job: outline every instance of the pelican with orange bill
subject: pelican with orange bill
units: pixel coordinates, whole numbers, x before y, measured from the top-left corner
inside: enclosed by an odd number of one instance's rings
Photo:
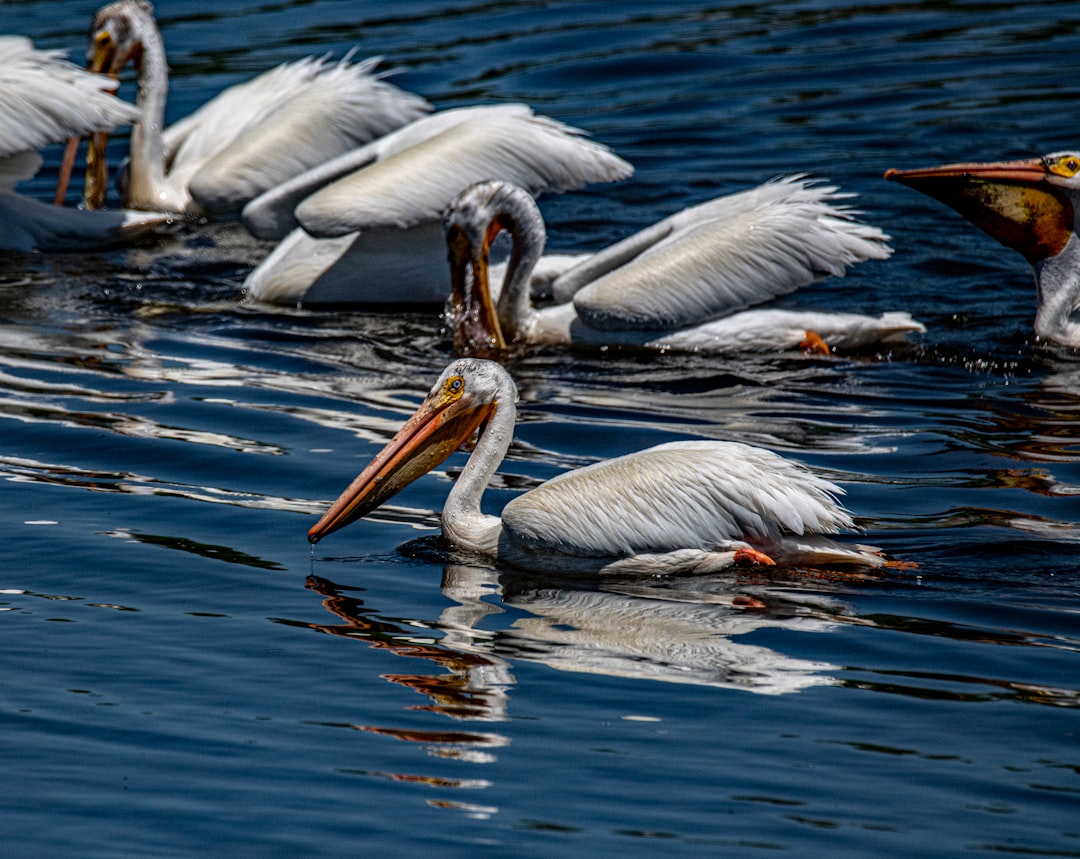
[[[1034,270],[1037,292],[1037,307],[1034,328],[1038,338],[1073,347],[1080,347],[1080,246],[1075,234],[1075,210],[1080,197],[1080,153],[1060,152],[1037,158],[1001,162],[961,163],[910,170],[889,169],[884,178],[902,183],[949,206],[1000,243],[1022,254]]]
[[[886,562],[875,549],[832,539],[842,530],[854,528],[850,514],[835,499],[843,490],[807,468],[770,451],[739,443],[695,440],[671,442],[561,474],[508,502],[499,517],[481,512],[481,497],[511,445],[516,417],[517,390],[508,372],[497,362],[468,357],[450,363],[413,416],[312,527],[307,536],[313,544],[374,510],[415,480],[443,463],[458,447],[475,437],[475,446],[448,495],[442,514],[442,534],[455,547],[523,568],[544,571],[643,573],[647,574],[712,572],[738,563],[785,564],[819,567],[878,567]]]

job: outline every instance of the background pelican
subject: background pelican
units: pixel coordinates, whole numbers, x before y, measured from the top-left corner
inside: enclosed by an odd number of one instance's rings
[[[378,507],[412,481],[437,466],[477,431],[476,445],[449,494],[441,517],[444,536],[456,546],[525,568],[617,572],[702,572],[723,568],[737,561],[880,566],[884,560],[867,547],[842,545],[825,536],[853,526],[851,517],[834,499],[842,489],[770,451],[736,443],[692,441],[665,444],[563,474],[510,501],[499,518],[480,512],[481,494],[505,456],[514,432],[517,390],[508,372],[498,363],[477,359],[459,359],[448,366],[414,415],[308,532],[312,543]]]
[[[167,220],[165,215],[130,212],[90,212],[60,208],[14,193],[17,183],[32,178],[39,170],[43,160],[36,150],[74,135],[100,132],[137,120],[139,111],[114,97],[115,82],[103,76],[90,73],[65,60],[62,52],[36,49],[28,38],[6,35],[0,38],[0,248],[20,250],[83,250],[124,242]]]
[[[458,192],[481,179],[501,177],[523,186],[531,193],[574,190],[592,182],[616,181],[630,176],[633,168],[606,147],[586,139],[583,132],[534,112],[522,104],[462,108],[434,113],[254,199],[244,210],[245,223],[258,237],[271,238],[293,229],[245,281],[244,288],[248,298],[271,303],[442,303],[448,292],[445,243],[441,221],[447,206]]]
[[[445,219],[452,280],[451,318],[458,353],[477,354],[504,349],[508,343],[621,344],[680,349],[788,349],[806,345],[828,353],[828,344],[847,348],[900,339],[906,332],[924,329],[906,313],[888,313],[879,318],[850,314],[745,308],[784,295],[827,274],[843,275],[849,265],[868,259],[884,259],[891,253],[883,233],[854,219],[853,211],[833,204],[841,196],[834,187],[814,185],[801,177],[789,177],[737,194],[722,197],[682,211],[576,264],[552,282],[555,306],[537,309],[530,300],[530,276],[544,249],[545,222],[532,198],[506,182],[482,182],[465,190],[452,204]],[[510,234],[514,249],[495,308],[490,294],[489,245],[502,229]]]
[[[1038,337],[1072,347],[1080,347],[1080,246],[1075,231],[1075,213],[1080,205],[1080,154],[1060,151],[1040,158],[1004,162],[955,164],[920,169],[887,171],[884,178],[902,183],[945,203],[1004,245],[1021,253],[1034,269],[1038,303],[1034,326]]]
[[[162,131],[168,85],[166,56],[151,4],[142,0],[119,0],[98,10],[91,25],[88,66],[117,76],[130,60],[136,62],[138,78],[137,102],[144,118],[133,128],[124,199],[127,206],[179,213],[224,215],[238,213],[245,202],[286,179],[409,122],[431,109],[425,100],[390,85],[373,74],[377,59],[352,65],[313,58],[281,65],[250,81],[225,90],[188,117]],[[94,139],[87,169],[104,172],[103,140]],[[89,206],[101,207],[105,183],[100,181],[100,192],[86,200]]]

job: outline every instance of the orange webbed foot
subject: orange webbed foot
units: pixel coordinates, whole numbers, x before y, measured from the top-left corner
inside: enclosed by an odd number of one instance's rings
[[[775,566],[776,562],[771,557],[764,553],[752,548],[741,548],[735,551],[734,558],[735,563],[771,566]]]
[[[804,338],[798,345],[798,349],[814,354],[819,354],[825,356],[831,355],[831,349],[822,337],[815,332],[807,330]]]

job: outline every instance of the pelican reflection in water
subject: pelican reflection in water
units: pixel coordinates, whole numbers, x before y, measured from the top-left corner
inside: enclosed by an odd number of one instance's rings
[[[513,499],[498,517],[481,513],[481,496],[509,449],[516,419],[517,387],[501,364],[479,359],[459,359],[447,367],[415,414],[307,533],[312,544],[374,510],[411,482],[440,464],[476,433],[475,447],[449,494],[442,515],[443,536],[454,546],[527,569],[649,573],[706,572],[744,563],[876,567],[886,563],[874,549],[832,539],[842,530],[854,528],[850,514],[835,500],[843,490],[803,466],[767,450],[731,441],[676,441],[567,472]]]
[[[442,592],[452,602],[434,619],[415,619],[407,625],[385,619],[342,586],[315,576],[309,577],[308,587],[323,596],[323,606],[343,622],[336,624],[302,624],[322,632],[361,640],[405,658],[428,661],[441,669],[439,674],[406,671],[384,674],[385,679],[428,696],[431,709],[455,720],[502,721],[510,718],[508,691],[518,684],[512,668],[518,660],[542,664],[560,670],[737,689],[762,694],[783,694],[838,682],[829,674],[839,666],[791,657],[762,646],[737,641],[738,637],[769,627],[801,632],[829,632],[849,609],[836,599],[745,585],[735,579],[708,577],[669,587],[641,586],[640,580],[606,579],[590,585],[547,579],[540,583],[517,571],[498,572],[484,565],[451,563],[444,566]],[[417,629],[431,629],[431,643],[419,643]],[[477,746],[492,748],[490,734],[476,736]],[[460,733],[447,740],[461,743]]]

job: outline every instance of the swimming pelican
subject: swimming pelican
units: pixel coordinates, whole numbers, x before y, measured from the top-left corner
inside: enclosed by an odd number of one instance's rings
[[[258,237],[274,237],[299,223],[247,278],[243,286],[248,299],[282,304],[395,303],[442,303],[447,297],[446,248],[440,219],[456,193],[478,180],[497,177],[516,182],[532,194],[575,190],[591,182],[610,182],[628,177],[634,169],[606,147],[586,139],[582,131],[533,112],[523,104],[470,107],[433,113],[291,181],[251,202],[244,210],[244,221]]]
[[[920,169],[887,171],[884,178],[902,183],[945,203],[1005,246],[1020,252],[1033,268],[1037,290],[1037,307],[1034,326],[1037,337],[1072,347],[1080,347],[1080,241],[1076,236],[1074,218],[1080,203],[1080,154],[1059,151],[1040,158],[1003,162],[954,164]]]
[[[94,249],[131,240],[169,219],[165,215],[134,212],[92,212],[59,208],[14,192],[17,184],[36,175],[43,161],[37,149],[75,135],[101,132],[139,119],[138,110],[114,97],[116,83],[103,76],[90,73],[65,60],[63,52],[36,49],[28,38],[3,35],[0,39],[0,248],[28,251],[35,249],[55,251]]]
[[[880,566],[884,560],[868,547],[843,545],[825,536],[853,526],[851,516],[834,498],[843,490],[809,470],[770,451],[737,443],[694,441],[668,443],[560,475],[508,502],[500,517],[482,514],[480,504],[484,489],[507,453],[515,427],[517,390],[508,372],[499,363],[469,357],[451,362],[414,415],[307,533],[312,543],[372,511],[407,485],[444,461],[461,444],[478,432],[474,449],[449,494],[442,515],[443,535],[456,546],[528,569],[620,572],[706,572],[740,562]]]
[[[826,274],[842,276],[849,265],[868,259],[884,259],[891,253],[883,233],[854,219],[852,210],[832,204],[841,196],[834,187],[815,185],[798,176],[779,179],[744,192],[715,199],[684,210],[592,256],[561,274],[552,284],[555,306],[535,308],[529,297],[530,274],[543,253],[545,225],[533,198],[506,182],[482,182],[464,191],[451,205],[445,222],[451,267],[452,292],[450,318],[459,354],[494,354],[513,344],[620,344],[683,350],[782,350],[804,346],[828,353],[830,346],[848,348],[903,339],[905,332],[925,330],[906,313],[887,313],[880,317],[764,308],[744,309],[796,290]],[[502,229],[510,233],[514,249],[496,306],[491,299],[487,249]]]
[[[245,202],[285,180],[413,120],[430,109],[426,101],[387,83],[374,74],[377,58],[350,65],[347,58],[338,64],[312,57],[275,68],[247,82],[225,90],[188,117],[163,130],[168,83],[166,54],[150,3],[140,0],[119,0],[101,8],[92,19],[87,67],[117,76],[130,60],[136,63],[138,80],[137,103],[144,116],[133,128],[124,199],[127,206],[179,213],[222,215],[238,214]],[[97,173],[99,192],[88,197],[87,206],[100,208],[105,192],[103,140],[93,139],[88,162]]]

